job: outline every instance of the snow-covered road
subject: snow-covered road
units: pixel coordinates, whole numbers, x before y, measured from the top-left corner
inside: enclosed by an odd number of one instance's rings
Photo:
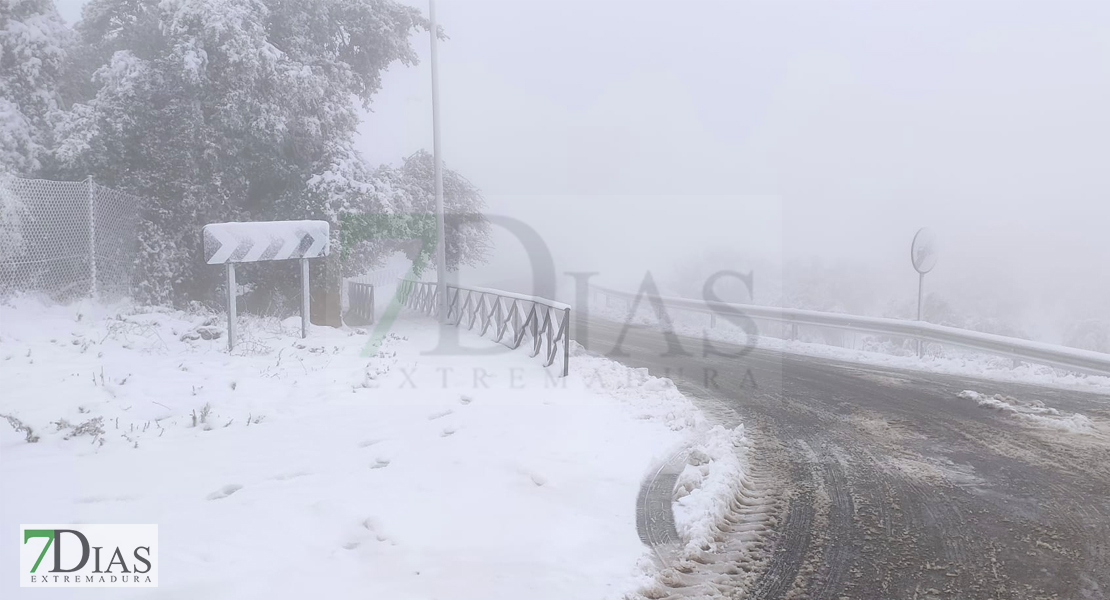
[[[805,598],[813,600],[935,598],[974,600],[1065,598],[1106,598],[1110,579],[1110,395],[833,360],[760,347],[743,354],[740,347],[717,343],[717,355],[704,352],[704,338],[679,336],[670,340],[648,327],[624,331],[623,323],[589,321],[588,348],[601,353],[614,352],[619,339],[625,362],[673,378],[684,391],[719,400],[717,409],[705,411],[721,421],[743,419],[751,445],[747,475],[757,490],[720,531],[724,547],[678,567],[652,597],[670,600],[710,597],[761,599]]]

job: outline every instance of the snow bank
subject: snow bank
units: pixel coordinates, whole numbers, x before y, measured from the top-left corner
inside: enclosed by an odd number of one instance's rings
[[[678,449],[694,447],[677,495],[676,516],[685,540],[701,545],[721,513],[722,500],[742,474],[743,431],[714,428],[670,382],[577,350],[565,380],[527,355],[463,333],[467,354],[435,353],[438,327],[426,317],[401,318],[388,330],[312,328],[308,339],[299,339],[299,320],[244,318],[235,353],[226,351],[226,323],[220,315],[90,304],[52,307],[20,299],[0,309],[0,515],[0,530],[12,532],[22,523],[155,523],[160,526],[161,596],[184,598],[299,598],[310,594],[336,597],[494,599],[591,597],[616,598],[643,585],[655,573],[636,531],[635,501],[643,475]],[[0,596],[23,597],[17,586],[17,545],[0,545]],[[129,589],[84,590],[89,597],[124,598],[141,594]],[[68,597],[37,589],[35,597]]]
[[[1048,407],[1042,402],[1038,400],[1024,402],[1012,397],[999,394],[990,396],[970,390],[959,392],[958,397],[976,402],[978,406],[999,411],[1011,415],[1028,423],[1070,433],[1085,434],[1095,434],[1095,427],[1090,418],[1080,413],[1064,414],[1054,408]]]
[[[678,533],[684,543],[686,554],[695,554],[712,549],[717,527],[721,524],[746,480],[748,442],[743,425],[730,428],[710,423],[693,403],[681,393],[670,379],[651,376],[646,369],[628,367],[608,359],[586,354],[578,343],[573,344],[572,373],[582,378],[586,387],[627,403],[642,419],[665,423],[674,432],[687,432],[682,444],[675,452],[684,458],[685,465],[679,476],[674,492],[672,508]]]
[[[746,457],[749,444],[742,426],[731,429],[716,425],[692,447],[687,456],[686,466],[679,476],[675,489],[673,510],[678,533],[685,543],[684,556],[690,556],[715,548],[717,534],[735,499],[741,496],[747,473]]]

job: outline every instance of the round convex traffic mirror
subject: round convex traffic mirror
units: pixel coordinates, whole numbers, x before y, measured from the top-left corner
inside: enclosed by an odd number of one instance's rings
[[[938,255],[938,243],[935,235],[930,228],[921,228],[914,237],[911,247],[911,259],[915,270],[922,274],[926,274],[934,268],[936,264]]]

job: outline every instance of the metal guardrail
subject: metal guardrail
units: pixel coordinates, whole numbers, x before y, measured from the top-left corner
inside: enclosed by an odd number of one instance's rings
[[[795,328],[799,325],[813,326],[865,333],[916,339],[965,348],[1082,373],[1105,376],[1110,374],[1110,355],[992,334],[983,333],[923,322],[822,312],[809,310],[716,302],[660,296],[659,300],[669,309],[711,315],[714,321],[716,316],[735,315],[783,323]],[[621,299],[631,304],[638,295],[592,285],[590,290],[609,297]]]
[[[447,321],[459,327],[465,319],[468,331],[480,324],[480,335],[484,335],[493,328],[493,340],[513,349],[520,347],[526,337],[531,340],[533,358],[544,352],[544,367],[551,366],[555,361],[561,346],[563,362],[562,374],[567,377],[569,369],[570,305],[541,298],[482,288],[471,288],[448,285]],[[439,308],[436,282],[423,282],[401,279],[397,293],[403,305],[431,316],[438,316]]]

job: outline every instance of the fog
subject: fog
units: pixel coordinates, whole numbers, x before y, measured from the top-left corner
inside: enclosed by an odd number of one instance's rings
[[[1062,317],[1107,316],[1110,294],[1104,267],[1110,257],[1105,235],[1110,218],[1110,3],[793,2],[566,0],[440,0],[439,20],[450,39],[440,45],[444,159],[485,192],[491,212],[520,219],[539,231],[555,256],[558,271],[601,271],[596,281],[634,287],[649,269],[675,291],[686,265],[757,268],[756,280],[773,289],[816,264],[877,304],[856,308],[880,315],[890,303],[915,302],[917,278],[909,263],[909,242],[918,227],[931,226],[943,241],[943,255],[926,288],[964,311],[1014,320],[1024,335],[1057,341]],[[428,39],[415,40],[423,60],[417,68],[392,67],[361,129],[361,150],[373,163],[392,162],[432,143]],[[519,281],[527,264],[515,240],[501,234],[490,265],[462,277],[487,282]],[[61,0],[58,6],[72,23],[80,3]]]

